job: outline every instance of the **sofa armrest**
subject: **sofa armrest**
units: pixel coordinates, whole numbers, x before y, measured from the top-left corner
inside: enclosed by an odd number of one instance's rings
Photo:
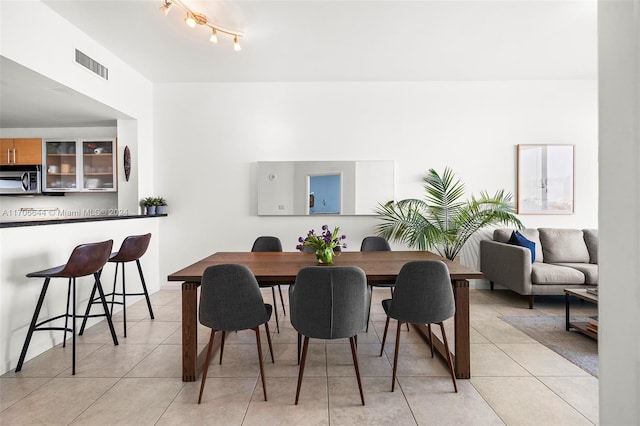
[[[531,276],[532,269],[531,264],[531,254],[529,249],[524,247],[487,240],[482,240],[480,243],[481,270],[485,278],[497,284],[508,288],[522,295],[532,295]]]

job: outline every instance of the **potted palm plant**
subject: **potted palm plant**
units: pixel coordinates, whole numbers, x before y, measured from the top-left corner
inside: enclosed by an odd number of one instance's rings
[[[389,240],[405,243],[411,248],[422,250],[435,250],[438,254],[451,260],[456,259],[467,240],[477,231],[487,226],[499,224],[511,224],[522,229],[522,224],[516,216],[512,201],[512,195],[500,189],[492,196],[483,190],[478,199],[472,195],[470,200],[465,201],[461,200],[465,192],[464,185],[449,168],[445,168],[441,177],[434,169],[430,169],[424,178],[425,199],[407,199],[379,204],[374,211],[381,216],[382,223],[375,227],[377,234]]]

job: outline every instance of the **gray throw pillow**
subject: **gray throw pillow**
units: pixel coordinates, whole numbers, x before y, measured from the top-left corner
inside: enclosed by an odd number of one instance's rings
[[[582,230],[574,229],[539,228],[539,230],[545,261],[547,263],[589,263],[590,259],[588,250],[584,240]]]

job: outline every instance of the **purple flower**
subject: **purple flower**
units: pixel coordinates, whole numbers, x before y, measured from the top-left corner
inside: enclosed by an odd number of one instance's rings
[[[344,240],[345,239],[347,238],[346,235],[342,235],[340,238]]]
[[[299,237],[298,241],[301,243],[304,243],[304,241],[303,237]]]
[[[342,246],[343,248],[347,248],[347,243],[343,243]]]
[[[326,231],[328,228],[328,226],[327,225],[323,225],[322,228],[322,229]]]

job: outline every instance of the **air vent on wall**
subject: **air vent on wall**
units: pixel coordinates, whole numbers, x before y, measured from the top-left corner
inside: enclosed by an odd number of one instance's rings
[[[75,51],[75,61],[79,64],[98,75],[108,81],[108,68],[107,68],[77,49]]]

